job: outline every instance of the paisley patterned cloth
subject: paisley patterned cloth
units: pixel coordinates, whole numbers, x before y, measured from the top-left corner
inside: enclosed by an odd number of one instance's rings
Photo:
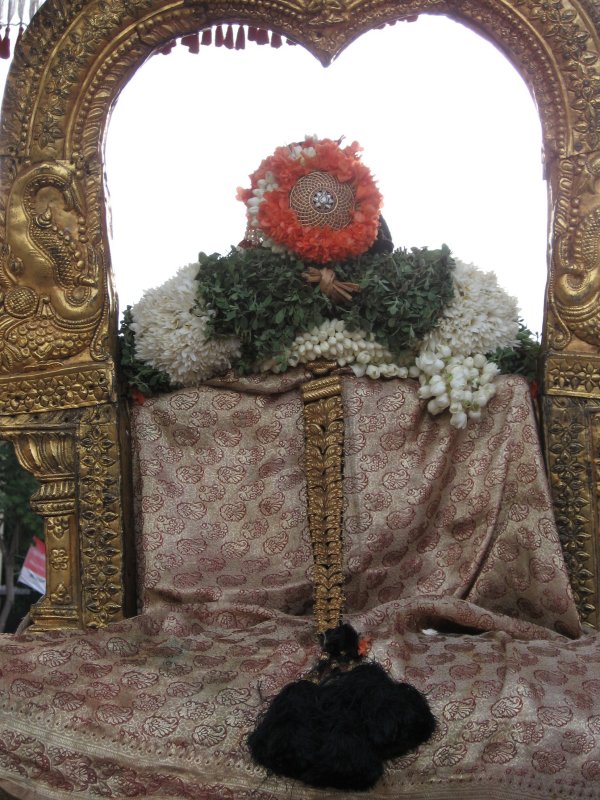
[[[373,639],[372,655],[397,678],[410,681],[426,693],[438,720],[437,733],[419,751],[389,763],[385,776],[369,794],[310,789],[270,775],[250,762],[244,740],[269,696],[310,667],[318,652],[311,615],[312,571],[304,487],[302,405],[297,387],[306,377],[301,370],[279,377],[226,380],[152,399],[133,410],[140,615],[97,632],[58,632],[0,637],[0,788],[20,799],[151,797],[160,800],[375,798],[600,798],[600,636],[580,631],[554,524],[526,382],[504,377],[481,422],[460,431],[450,428],[447,417],[431,418],[417,397],[414,382],[346,379],[343,387],[346,424],[344,498],[347,619]]]

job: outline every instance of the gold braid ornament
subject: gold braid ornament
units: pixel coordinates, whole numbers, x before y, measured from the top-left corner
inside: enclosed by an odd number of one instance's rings
[[[326,375],[336,364],[327,362],[310,365],[311,372],[322,375],[303,385],[301,391],[304,407],[304,419],[306,450],[306,475],[308,519],[314,562],[314,613],[318,634],[341,625],[344,601],[343,582],[342,503],[343,497],[342,484],[343,440],[344,432],[341,375]]]

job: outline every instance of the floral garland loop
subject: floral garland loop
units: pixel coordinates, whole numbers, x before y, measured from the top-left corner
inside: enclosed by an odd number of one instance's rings
[[[410,377],[420,382],[419,394],[433,415],[449,410],[453,427],[464,428],[469,420],[476,421],[496,390],[494,379],[501,370],[495,360],[502,349],[508,358],[509,371],[515,371],[516,345],[521,344],[524,356],[535,346],[532,336],[519,322],[517,303],[499,287],[495,275],[457,261],[452,274],[455,296],[445,307],[436,326],[418,342],[412,351],[392,352],[377,339],[386,321],[382,318],[368,328],[349,328],[344,319],[336,318],[334,307],[331,316],[298,333],[284,352],[271,352],[271,356],[255,363],[255,370],[277,372],[321,358],[337,360],[339,364],[349,366],[356,375],[373,378]],[[123,324],[121,341],[126,359],[124,363],[131,385],[144,391],[165,389],[164,382],[158,383],[159,374],[166,374],[172,386],[194,386],[235,366],[240,356],[242,343],[236,336],[215,335],[213,327],[216,311],[199,301],[201,264],[191,264],[161,286],[146,293],[128,314]]]
[[[360,147],[357,142],[341,148],[339,141],[308,136],[303,143],[278,147],[273,154],[265,159],[250,177],[251,185],[249,189],[238,189],[238,198],[247,205],[247,240],[250,245],[260,244],[277,252],[291,252],[308,261],[324,264],[333,261],[342,261],[366,252],[377,237],[382,197],[369,170],[359,158]],[[321,214],[319,224],[304,224],[289,199],[307,177],[321,174],[325,183],[322,189],[315,189],[313,199],[316,204],[325,207],[348,201],[348,192],[352,195],[353,201],[347,210],[348,222],[340,227],[333,227],[327,223],[327,213]]]
[[[531,340],[524,341],[516,301],[499,287],[495,275],[452,260],[445,244],[439,251],[413,248],[412,252],[382,248],[377,234],[387,226],[380,221],[381,196],[369,169],[361,162],[358,142],[342,147],[341,141],[308,136],[302,142],[277,148],[250,177],[250,188],[237,190],[247,209],[246,239],[226,257],[201,255],[198,264],[189,265],[160,287],[147,292],[132,310],[127,310],[122,329],[122,362],[133,386],[152,389],[171,385],[192,386],[232,368],[243,373],[257,370],[277,372],[324,357],[351,368],[359,377],[412,377],[420,381],[419,395],[432,415],[450,410],[452,427],[463,428],[469,419],[476,420],[495,392],[494,378],[501,370],[493,359],[504,355],[514,367],[514,348],[519,343],[531,361],[534,356]]]

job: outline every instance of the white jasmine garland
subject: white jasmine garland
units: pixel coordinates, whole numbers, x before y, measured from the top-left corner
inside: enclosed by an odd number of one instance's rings
[[[181,268],[173,277],[160,286],[147,291],[132,309],[133,322],[131,326],[135,334],[135,353],[138,358],[158,370],[165,372],[173,384],[188,386],[196,385],[209,378],[230,368],[232,359],[239,356],[239,341],[234,338],[207,339],[206,326],[211,311],[199,316],[190,312],[196,302],[197,284],[195,278],[200,265],[194,263]]]
[[[263,202],[265,193],[277,189],[278,185],[274,176],[271,172],[267,172],[264,178],[258,180],[256,188],[252,190],[252,197],[249,198],[246,204],[248,215],[248,225],[249,231],[253,231],[262,246],[272,250],[274,252],[282,253],[287,252],[286,248],[277,244],[260,231],[258,223],[258,213],[260,204]],[[292,159],[297,157],[292,155]]]
[[[451,414],[450,424],[458,429],[466,427],[468,419],[477,420],[481,418],[481,411],[495,394],[496,387],[493,381],[499,371],[498,366],[480,353],[473,356],[453,355],[447,346],[442,346],[437,351],[422,350],[409,371],[410,376],[418,379],[421,385],[418,394],[421,399],[428,399],[427,409],[431,414],[436,415],[448,409]]]
[[[291,345],[286,366],[294,367],[301,363],[308,363],[319,359],[336,360],[340,366],[349,365],[357,376],[367,375],[372,378],[385,377],[408,377],[408,368],[394,363],[392,354],[376,341],[373,333],[368,334],[361,330],[349,331],[342,320],[329,320],[312,328],[310,332],[299,334]],[[260,371],[269,371],[280,372],[284,369],[274,357],[259,365]]]
[[[423,339],[421,351],[438,351],[443,346],[449,347],[453,355],[469,355],[494,352],[498,348],[513,347],[517,344],[519,310],[516,299],[508,295],[498,284],[496,275],[492,272],[483,272],[473,265],[456,260],[453,274],[454,298],[443,311],[440,321]]]
[[[500,370],[494,362],[489,362],[484,354],[506,347],[513,347],[517,344],[519,310],[516,299],[508,295],[498,284],[495,273],[484,273],[474,266],[457,260],[453,278],[455,296],[444,310],[438,325],[424,337],[415,364],[409,369],[409,374],[420,381],[419,397],[429,400],[426,408],[434,415],[449,409],[451,416],[451,426],[464,429],[469,419],[478,420],[483,409],[496,392],[494,379]]]
[[[289,348],[286,363],[274,356],[258,365],[257,370],[277,372],[320,359],[337,361],[342,366],[349,366],[357,376],[374,378],[411,377],[420,381],[419,397],[427,401],[428,411],[435,416],[449,409],[451,426],[464,429],[469,420],[477,420],[496,390],[494,380],[501,370],[484,354],[516,345],[519,328],[517,302],[500,288],[495,275],[457,261],[453,276],[455,297],[443,311],[439,324],[424,337],[417,352],[394,355],[376,340],[376,332],[350,331],[343,320],[329,320],[297,336]],[[161,286],[146,292],[132,310],[136,357],[158,370],[166,372],[172,383],[184,386],[194,386],[230,368],[233,360],[240,355],[240,342],[233,337],[212,339],[207,337],[206,331],[211,309],[198,316],[196,275],[200,265],[190,264]],[[269,185],[268,176],[254,191],[256,209]],[[297,146],[291,157],[303,158],[303,149]]]

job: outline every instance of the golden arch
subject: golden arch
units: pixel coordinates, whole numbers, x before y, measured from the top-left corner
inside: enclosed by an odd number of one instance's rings
[[[130,76],[155,51],[174,39],[220,23],[235,22],[269,28],[302,44],[325,65],[366,30],[422,13],[445,14],[475,30],[503,50],[531,89],[541,117],[550,209],[548,279],[545,310],[542,402],[544,441],[559,527],[582,618],[592,626],[600,623],[600,558],[597,554],[600,416],[600,7],[592,0],[236,0],[225,2],[148,0],[47,0],[22,38],[7,81],[0,134],[0,432],[14,442],[21,462],[37,476],[42,486],[32,501],[45,520],[48,553],[60,552],[60,559],[48,559],[48,595],[34,611],[35,627],[99,626],[132,611],[129,490],[125,405],[120,401],[116,361],[116,305],[112,290],[103,175],[103,142],[111,109]]]

